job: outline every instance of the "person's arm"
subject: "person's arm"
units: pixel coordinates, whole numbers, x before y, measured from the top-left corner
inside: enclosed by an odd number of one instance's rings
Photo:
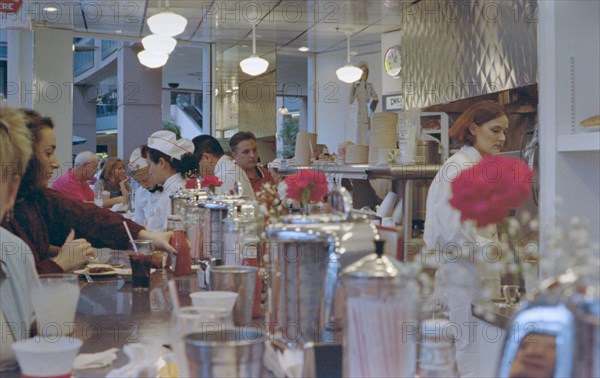
[[[45,222],[48,228],[48,234],[51,245],[62,245],[68,234],[70,229],[74,229],[77,238],[84,238],[95,247],[100,248],[128,249],[130,244],[128,236],[122,223],[126,220],[134,239],[143,228],[136,223],[125,218],[119,214],[106,209],[101,209],[94,205],[68,199],[50,189],[44,189],[43,193],[47,198],[48,207]]]

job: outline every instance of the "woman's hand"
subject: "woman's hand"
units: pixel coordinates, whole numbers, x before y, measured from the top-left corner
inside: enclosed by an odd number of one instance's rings
[[[152,241],[154,245],[157,249],[177,254],[177,251],[169,244],[170,240],[174,233],[170,232],[152,232],[145,230],[141,230],[138,234],[138,239],[148,240]]]
[[[127,187],[127,184],[130,178],[126,177],[124,179],[119,182],[119,184],[122,196],[126,198],[129,191]]]
[[[69,272],[79,268],[91,259],[95,258],[96,254],[90,243],[86,240],[82,238],[80,239],[74,239],[74,232],[72,228],[57,256],[53,258],[53,261],[61,267],[65,272]]]

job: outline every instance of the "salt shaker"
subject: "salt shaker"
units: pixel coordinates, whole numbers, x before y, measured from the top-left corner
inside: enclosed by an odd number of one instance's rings
[[[395,376],[410,377],[416,374],[416,339],[418,332],[418,325],[416,312],[419,290],[415,280],[406,273],[406,268],[395,258],[383,255],[384,241],[375,240],[375,253],[369,255],[349,266],[342,272],[342,279],[346,300],[343,361],[343,376]]]
[[[453,330],[455,329],[447,319],[439,318],[424,320],[421,324],[421,341],[418,374],[418,378],[435,378],[458,377],[458,374],[455,361],[454,340]]]

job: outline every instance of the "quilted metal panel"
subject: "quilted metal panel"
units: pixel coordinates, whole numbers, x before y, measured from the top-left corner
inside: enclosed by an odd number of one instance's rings
[[[530,0],[475,1],[427,0],[403,8],[402,47],[404,90],[407,108],[424,107],[537,83],[537,2]]]

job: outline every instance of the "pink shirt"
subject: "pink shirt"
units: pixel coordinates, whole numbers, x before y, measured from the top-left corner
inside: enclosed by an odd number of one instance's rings
[[[52,189],[62,193],[66,197],[74,200],[78,200],[86,202],[90,202],[94,201],[94,192],[86,182],[81,182],[77,181],[73,174],[71,167],[70,169],[59,177],[52,185]]]

